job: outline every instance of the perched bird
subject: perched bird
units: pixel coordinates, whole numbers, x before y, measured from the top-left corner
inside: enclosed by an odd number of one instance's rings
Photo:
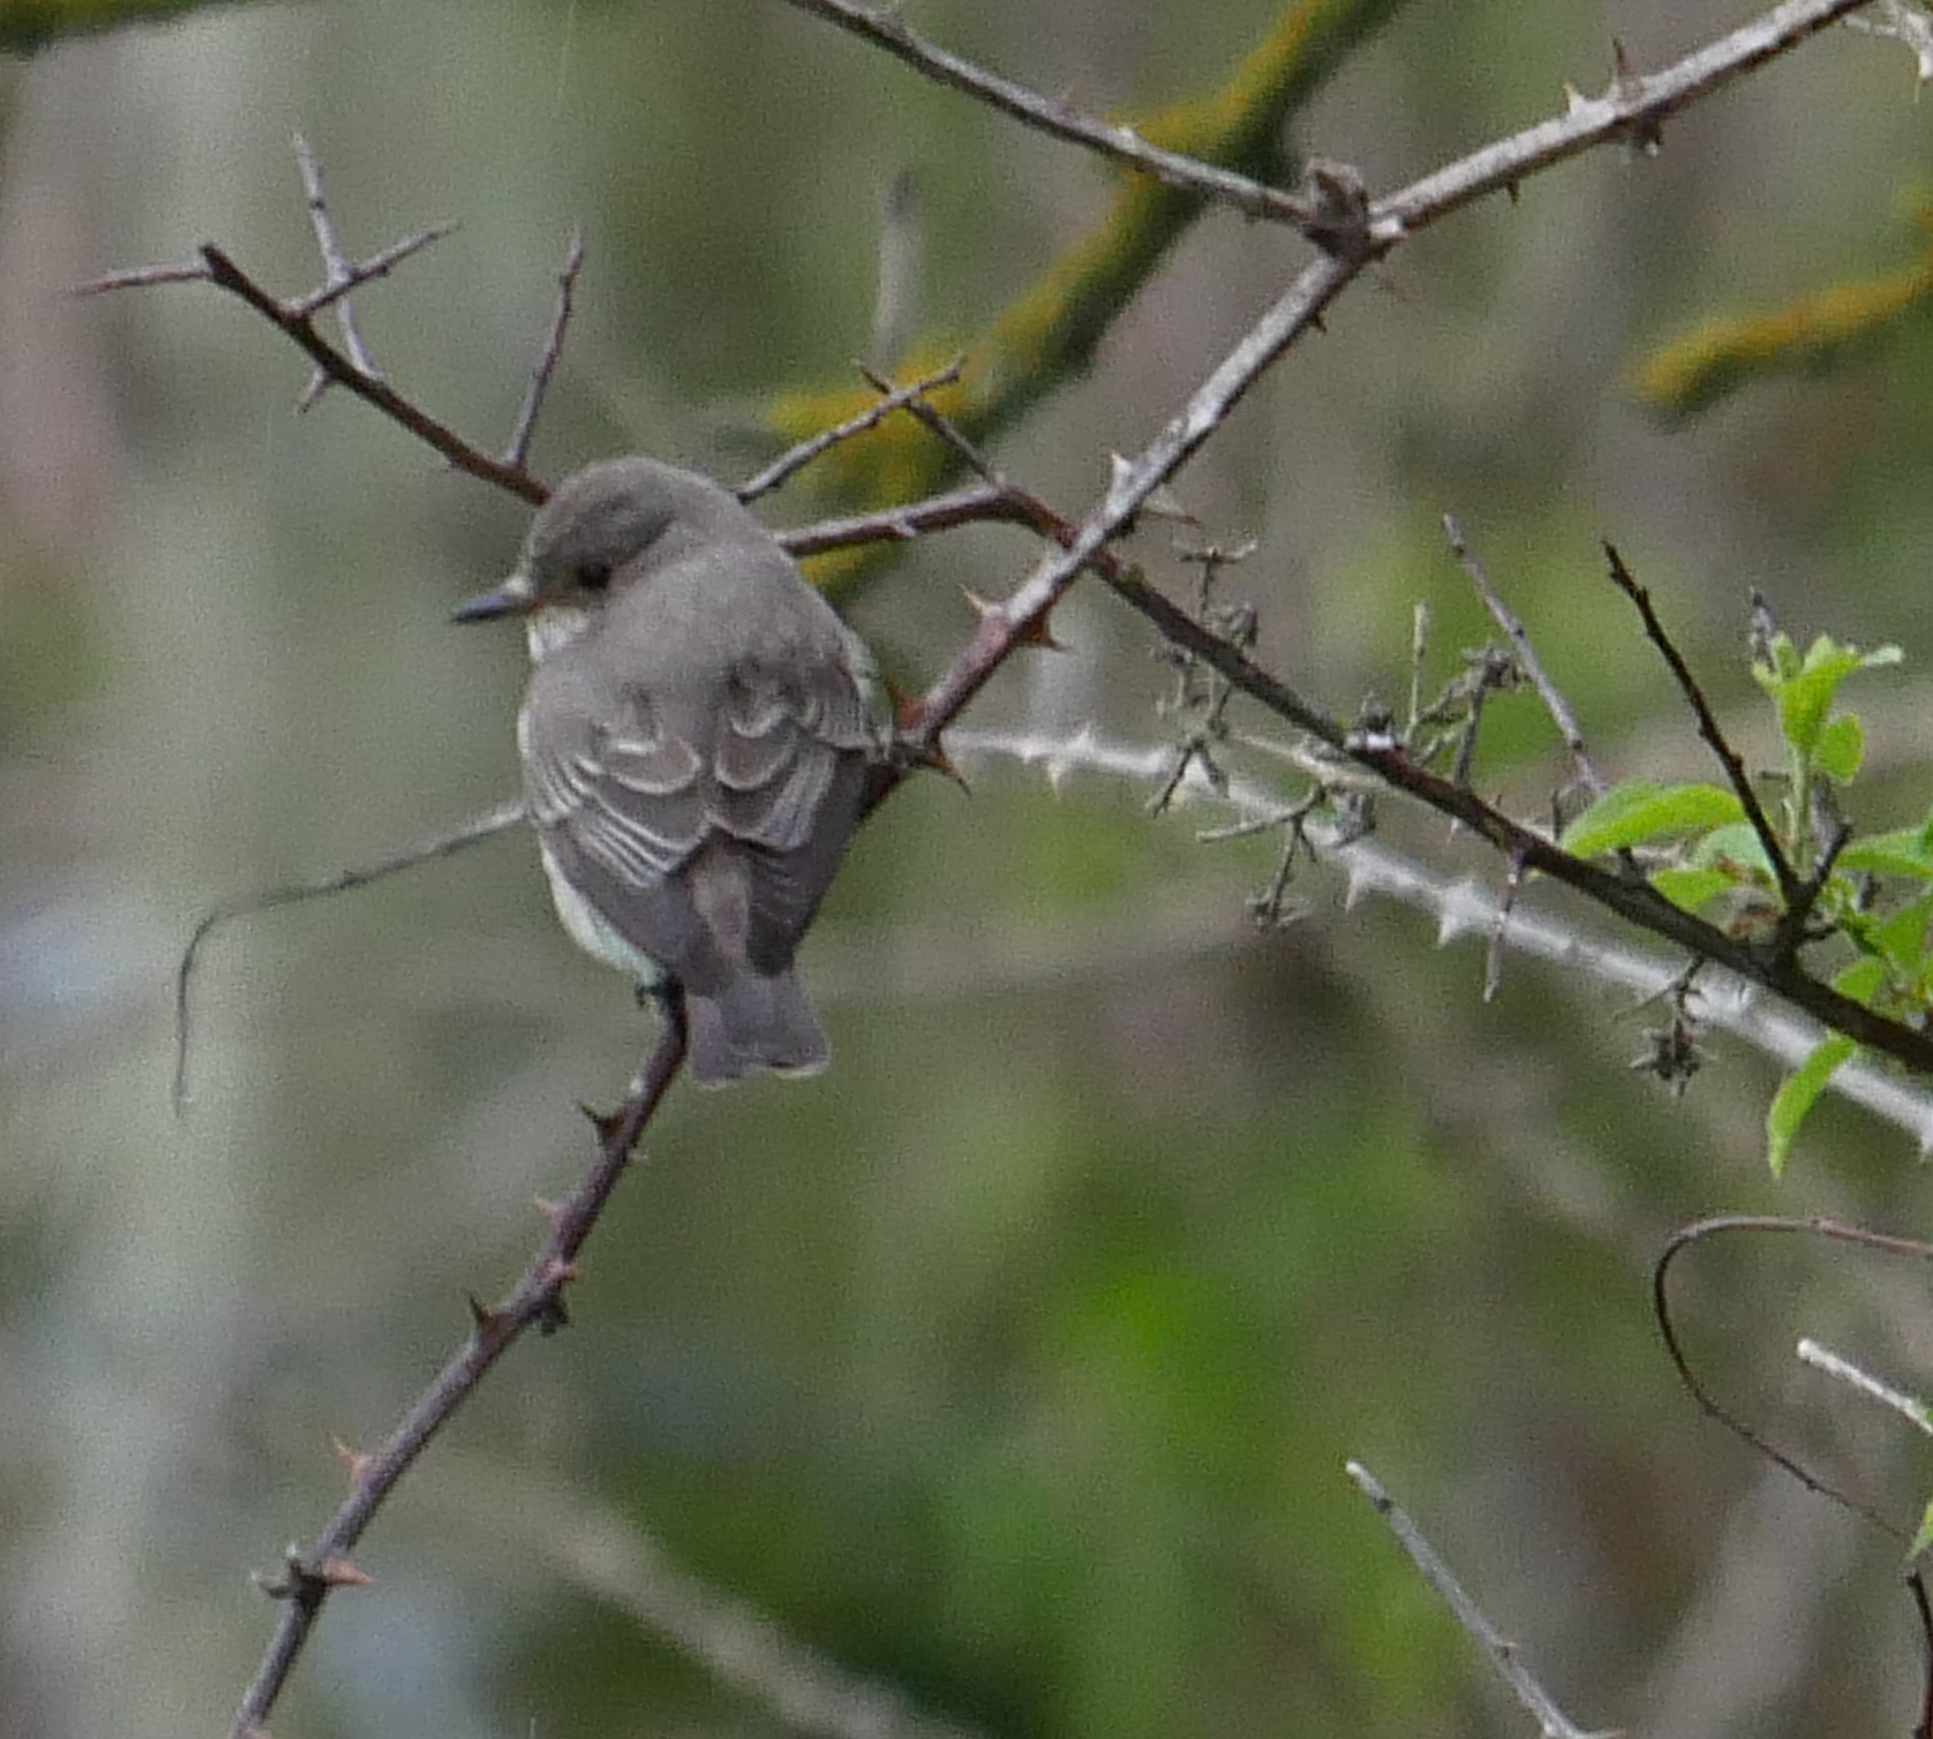
[[[859,644],[766,530],[729,491],[708,478],[643,456],[595,463],[562,483],[533,520],[516,572],[501,588],[458,607],[456,620],[522,615],[534,668],[517,724],[526,798],[559,918],[578,944],[684,1011],[694,1078],[723,1083],[754,1069],[816,1074],[830,1060],[826,1035],[794,976],[794,954],[840,864],[862,814],[868,766],[880,748]]]

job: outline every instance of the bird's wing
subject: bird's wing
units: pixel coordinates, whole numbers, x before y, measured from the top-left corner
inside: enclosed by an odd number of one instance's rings
[[[875,742],[872,724],[853,677],[842,661],[828,661],[781,674],[744,664],[730,673],[712,755],[711,819],[731,838],[748,847],[750,914],[748,953],[755,967],[766,972],[784,969],[833,879],[860,816],[867,762]]]
[[[737,968],[721,952],[679,872],[701,848],[709,831],[704,758],[640,695],[630,696],[615,725],[600,718],[598,708],[564,681],[546,680],[552,666],[539,667],[520,724],[527,804],[554,870],[625,940],[684,983],[701,988],[728,981]]]
[[[842,663],[830,660],[796,674],[743,664],[718,683],[653,693],[631,685],[600,710],[539,673],[526,706],[522,734],[530,812],[561,871],[627,939],[686,981],[701,985],[743,958],[764,973],[783,971],[831,881],[858,819],[874,729],[855,682]],[[694,901],[691,883],[699,876],[729,878],[734,885]],[[721,915],[735,908],[745,916],[727,926]],[[710,839],[722,847],[693,864]]]
[[[534,685],[524,724],[527,797],[534,823],[547,834],[567,834],[576,850],[628,885],[660,879],[676,871],[703,842],[708,824],[704,760],[696,747],[668,725],[646,695],[630,693],[617,720],[608,722],[564,704],[546,706],[543,685]]]

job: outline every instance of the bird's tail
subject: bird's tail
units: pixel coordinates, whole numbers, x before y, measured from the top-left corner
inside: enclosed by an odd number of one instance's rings
[[[791,970],[765,977],[746,968],[715,995],[688,993],[686,1004],[691,1074],[699,1084],[723,1084],[759,1068],[794,1075],[814,1075],[824,1070],[830,1061],[830,1047],[823,1028]]]

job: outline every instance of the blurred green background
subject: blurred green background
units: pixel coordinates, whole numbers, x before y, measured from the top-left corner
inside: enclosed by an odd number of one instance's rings
[[[1681,1103],[1627,1068],[1651,1016],[1568,971],[1517,960],[1486,1007],[1480,944],[1437,949],[1431,920],[1305,877],[1305,922],[1258,936],[1242,906],[1271,870],[1272,842],[1199,845],[1200,811],[1149,821],[1144,787],[971,761],[973,793],[921,781],[868,828],[804,958],[839,1054],[824,1079],[676,1096],[593,1242],[567,1336],[519,1348],[403,1489],[358,1556],[376,1586],[335,1602],[275,1724],[278,1735],[780,1733],[791,1724],[670,1638],[706,1606],[667,1565],[771,1617],[788,1642],[995,1735],[1462,1735],[1526,1729],[1341,1472],[1352,1455],[1378,1471],[1584,1724],[1682,1736],[1905,1730],[1920,1664],[1894,1547],[1779,1478],[1693,1412],[1648,1324],[1647,1267],[1672,1224],[1718,1207],[1924,1220],[1925,1174],[1898,1133],[1829,1107],[1776,1190],[1759,1156],[1772,1064],[1725,1042]],[[927,333],[975,333],[1106,209],[1111,176],[770,0],[337,4],[232,6],[58,46],[0,71],[0,1739],[222,1732],[273,1618],[246,1578],[320,1525],[344,1483],[328,1439],[375,1440],[538,1238],[530,1198],[565,1191],[590,1152],[577,1101],[615,1102],[647,1037],[625,985],[562,937],[526,837],[223,933],[205,955],[191,1113],[171,1118],[169,972],[196,915],[234,893],[366,860],[510,794],[517,637],[446,626],[447,607],[507,569],[525,517],[338,394],[294,417],[305,365],[268,327],[205,286],[73,301],[63,287],[215,241],[289,291],[316,272],[289,136],[313,139],[352,253],[449,216],[462,230],[358,302],[364,332],[395,382],[489,447],[509,429],[574,220],[589,237],[579,314],[534,458],[547,476],[633,448],[741,476],[761,457],[760,408],[788,388],[841,383],[869,340],[880,194],[902,168],[920,181]],[[1901,50],[1838,31],[1672,124],[1655,162],[1602,151],[1443,225],[1364,283],[1244,405],[1179,486],[1216,535],[1261,539],[1227,589],[1258,606],[1265,659],[1338,711],[1406,690],[1411,605],[1431,605],[1438,675],[1485,632],[1435,524],[1456,511],[1617,777],[1705,772],[1665,677],[1602,580],[1597,537],[1617,539],[1757,758],[1774,752],[1739,658],[1748,586],[1795,632],[1905,645],[1908,675],[1867,695],[1878,825],[1925,813],[1933,334],[1911,322],[1831,376],[1765,384],[1675,431],[1645,420],[1623,384],[1644,352],[1714,308],[1771,305],[1905,257],[1928,132]],[[1605,81],[1612,35],[1649,67],[1741,21],[1743,6],[1464,3],[1400,8],[1290,136],[1394,186]],[[1911,1276],[1797,1248],[1699,1256],[1683,1276],[1693,1339],[1730,1395],[1910,1521],[1926,1469],[1789,1361],[1808,1331],[1913,1382],[1933,1328]],[[1081,511],[1307,257],[1294,236],[1222,213],[1203,220],[1103,341],[1096,367],[1000,442],[999,461],[1065,510]],[[1267,0],[920,0],[913,23],[1090,111],[1144,108],[1213,88],[1275,16]],[[975,708],[972,725],[1159,742],[1167,678],[1139,621],[1083,592],[1057,618],[1071,656],[1021,658]],[[1013,530],[930,539],[876,579],[852,614],[899,670],[929,679],[1033,557]],[[1478,781],[1534,815],[1562,772],[1532,699],[1500,701]],[[1392,812],[1395,840],[1495,880],[1483,856]],[[1174,591],[1189,583],[1158,525],[1134,551]],[[796,489],[765,506],[775,524],[813,516]]]

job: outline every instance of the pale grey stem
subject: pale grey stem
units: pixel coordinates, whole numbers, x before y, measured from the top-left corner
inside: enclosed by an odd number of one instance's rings
[[[1368,1468],[1353,1460],[1346,1464],[1346,1472],[1384,1519],[1427,1583],[1436,1591],[1465,1630],[1488,1655],[1497,1672],[1521,1704],[1538,1721],[1543,1739],[1611,1739],[1609,1734],[1594,1734],[1573,1722],[1518,1658],[1518,1648],[1495,1629],[1413,1521],[1390,1497]]]

